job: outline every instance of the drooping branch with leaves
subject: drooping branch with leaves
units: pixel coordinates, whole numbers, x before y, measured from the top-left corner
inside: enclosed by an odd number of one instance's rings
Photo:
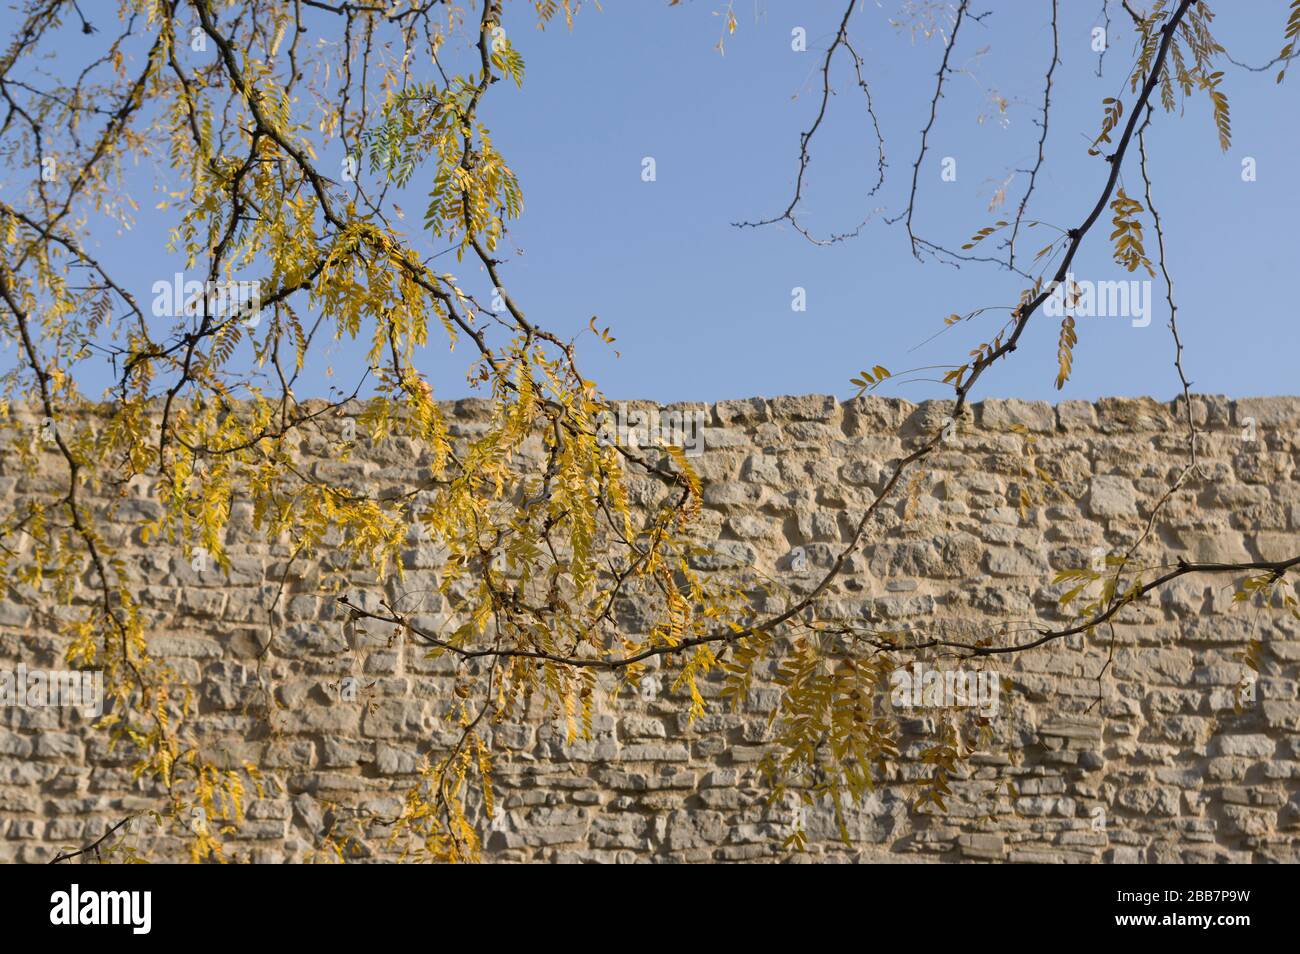
[[[350,626],[374,625],[457,663],[456,688],[442,712],[457,741],[427,760],[398,817],[363,819],[417,860],[474,860],[493,804],[490,724],[516,716],[534,699],[575,738],[590,733],[600,677],[635,686],[650,660],[666,661],[693,717],[706,711],[702,681],[721,677],[723,699],[740,703],[758,669],[775,664],[781,686],[774,751],[764,766],[772,791],[844,805],[863,796],[898,749],[898,722],[874,705],[893,670],[911,658],[939,652],[966,658],[1015,654],[1106,625],[1148,594],[1187,573],[1239,574],[1243,598],[1268,600],[1300,560],[1134,566],[1134,553],[1196,465],[1196,441],[1161,227],[1144,158],[1152,117],[1204,92],[1223,148],[1232,134],[1208,5],[1186,0],[1130,12],[1139,39],[1124,91],[1107,101],[1091,150],[1101,163],[1095,195],[1069,228],[1027,219],[1043,164],[1058,46],[1054,0],[1036,161],[1013,221],[980,228],[961,252],[924,240],[913,228],[919,176],[962,24],[984,17],[963,2],[953,8],[906,206],[887,222],[903,223],[912,253],[957,265],[990,262],[1029,280],[1000,330],[944,375],[954,394],[947,424],[895,461],[814,584],[798,591],[742,573],[703,572],[696,557],[711,543],[698,521],[703,485],[680,446],[637,447],[602,439],[603,391],[581,372],[580,343],[546,330],[511,292],[503,248],[525,198],[487,123],[492,99],[525,80],[512,30],[574,23],[574,0],[364,3],[320,0],[120,0],[115,26],[86,20],[71,0],[33,0],[0,64],[0,145],[9,166],[32,174],[0,203],[0,337],[17,344],[18,361],[3,374],[6,454],[29,472],[60,462],[61,486],[38,501],[0,504],[0,569],[46,627],[66,634],[70,665],[103,670],[112,705],[96,727],[132,755],[134,775],[157,797],[156,818],[189,834],[194,860],[223,859],[222,829],[238,825],[249,793],[267,784],[256,764],[230,764],[205,750],[195,729],[194,690],[155,649],[107,515],[85,505],[88,492],[143,493],[159,506],[137,538],[230,572],[235,507],[249,508],[253,533],[288,550],[282,587],[293,565],[338,553],[384,580],[400,576],[410,526],[441,550],[438,590],[453,623],[436,631],[338,573],[328,582]],[[823,597],[882,529],[885,510],[909,497],[909,481],[963,420],[974,388],[1010,357],[1049,297],[1066,287],[1075,256],[1108,210],[1116,263],[1163,275],[1188,417],[1188,467],[1152,512],[1141,541],[1108,566],[1060,573],[1074,600],[1093,582],[1102,586],[1071,623],[1017,641],[994,634],[972,641],[885,631],[834,616]],[[90,236],[132,224],[135,204],[123,188],[137,162],[164,184],[159,208],[173,217],[168,250],[203,279],[179,309],[145,299],[88,252]],[[346,461],[350,443],[336,434],[341,418],[354,423],[356,439],[408,441],[424,461],[421,485],[370,495],[301,465],[295,451],[305,438],[322,438]],[[801,139],[793,198],[782,214],[745,225],[788,224],[814,243],[847,242],[865,227],[819,239],[798,222],[798,209],[838,60],[848,60],[879,147],[866,197],[878,192],[887,168],[871,87],[852,35],[860,3],[847,2],[822,60],[820,106]],[[490,424],[467,440],[456,437],[419,358],[430,347],[467,347],[467,379],[490,401]],[[943,809],[948,777],[988,736],[986,724],[942,721],[929,748],[917,803]],[[329,341],[361,341],[366,370],[321,405],[297,396],[320,388]],[[102,53],[56,80],[26,67],[70,31],[103,36]],[[407,235],[395,194],[414,186],[428,197],[418,237]],[[655,612],[636,635],[619,627],[617,606],[639,595]],[[1060,329],[1056,386],[1069,378],[1078,331],[1068,314]],[[104,394],[84,394],[77,370],[91,361],[109,365],[114,381]],[[1060,233],[1025,267],[1015,244],[1037,226]],[[863,392],[898,377],[876,363],[852,381]],[[1054,492],[1025,436],[1027,484]],[[254,299],[211,293],[255,280]],[[97,598],[89,605],[73,597],[88,572]],[[1123,187],[1137,147],[1142,188]],[[458,270],[485,274],[493,302]],[[1145,215],[1158,238],[1155,261],[1146,254]],[[988,314],[957,309],[948,325]],[[321,156],[344,156],[336,172]]]

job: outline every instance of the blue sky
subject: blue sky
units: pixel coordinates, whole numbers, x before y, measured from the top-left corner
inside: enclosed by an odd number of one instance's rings
[[[905,205],[943,43],[891,26],[901,0],[865,0],[850,25],[882,126],[888,165],[885,186],[871,199],[877,147],[846,57],[839,53],[832,75],[836,93],[812,147],[801,221],[817,233],[844,231],[879,209],[860,236],[828,248],[814,246],[785,225],[738,230],[732,222],[775,215],[788,204],[797,167],[798,138],[818,105],[821,56],[843,13],[841,1],[735,0],[738,29],[718,53],[724,3],[608,0],[600,10],[584,6],[572,30],[523,28],[529,12],[518,3],[511,38],[528,64],[523,89],[499,82],[484,103],[483,115],[522,182],[526,209],[512,228],[505,281],[530,318],[565,335],[577,334],[594,314],[617,338],[619,357],[588,334],[580,340],[583,366],[611,397],[690,401],[817,391],[848,396],[857,370],[883,363],[898,375],[909,367],[958,363],[1002,323],[993,315],[940,334],[946,314],[1015,303],[1025,280],[993,265],[917,263],[901,226],[884,223]],[[1300,344],[1290,288],[1300,207],[1292,166],[1300,145],[1295,123],[1298,76],[1287,83],[1224,64],[1235,141],[1221,153],[1204,95],[1193,97],[1183,115],[1158,113],[1147,138],[1157,206],[1164,220],[1189,373],[1195,391],[1243,396],[1295,392]],[[1033,165],[1044,74],[1051,54],[1049,2],[986,2],[991,15],[963,25],[919,182],[916,221],[919,234],[955,249],[978,229],[1014,212],[1028,177],[1010,179],[1005,208],[990,213],[990,200],[1015,169]],[[1060,14],[1061,65],[1056,69],[1047,156],[1028,215],[1067,228],[1078,225],[1100,193],[1107,166],[1085,152],[1101,121],[1102,97],[1124,94],[1134,39],[1116,2],[1103,78],[1090,45],[1102,4],[1067,0]],[[1037,316],[1017,352],[983,377],[973,397],[1070,398],[1148,394],[1165,400],[1178,392],[1162,284],[1156,282],[1151,325],[1139,328],[1126,319],[1081,319],[1072,380],[1055,390],[1057,322]],[[95,233],[97,247],[146,301],[153,282],[172,274],[161,251],[167,222],[149,211],[148,180],[134,234]],[[1286,3],[1218,4],[1217,34],[1237,60],[1266,63],[1280,48]],[[442,398],[465,396],[466,351],[449,355],[439,342],[419,361]],[[1112,262],[1105,219],[1090,234],[1074,270],[1081,279],[1134,278]],[[301,398],[351,379],[361,347],[340,342],[327,359],[337,374],[297,389]],[[947,387],[922,382],[889,384],[879,392],[915,400],[947,395]],[[403,204],[411,230],[419,229],[421,172]],[[1121,180],[1131,195],[1143,192],[1133,149]],[[790,50],[794,27],[807,30],[808,52]],[[1048,242],[1039,227],[1022,241],[1030,253]],[[956,181],[940,181],[942,158],[956,159]],[[1242,182],[1242,159],[1255,160],[1257,181]],[[790,308],[795,287],[806,289],[807,310]],[[642,161],[654,157],[656,181],[642,181]],[[93,391],[97,373],[84,369],[83,385]]]

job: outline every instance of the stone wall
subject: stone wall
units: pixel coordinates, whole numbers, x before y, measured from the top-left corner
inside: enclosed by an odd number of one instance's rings
[[[1232,604],[1234,576],[1183,576],[1092,639],[1077,637],[1003,661],[1011,696],[994,722],[995,740],[939,817],[911,808],[924,712],[908,724],[902,754],[874,794],[848,814],[852,845],[840,842],[828,809],[807,810],[808,861],[1300,862],[1300,629],[1287,613]],[[236,502],[232,530],[233,573],[197,572],[179,552],[137,545],[127,552],[157,652],[170,656],[199,693],[198,723],[211,750],[260,764],[272,785],[231,841],[236,857],[267,862],[310,858],[323,831],[358,812],[393,815],[422,755],[450,738],[440,716],[451,685],[453,663],[347,628],[327,589],[330,561],[287,567],[287,548],[252,541],[248,508]],[[1186,435],[1181,406],[1113,398],[1095,404],[986,401],[894,497],[828,598],[833,609],[894,628],[970,638],[1063,623],[1052,573],[1126,548],[1143,531],[1152,506],[1184,462]],[[760,681],[739,714],[717,705],[692,725],[669,686],[601,702],[593,739],[568,745],[557,726],[520,723],[496,727],[498,815],[485,842],[493,860],[778,860],[795,811],[790,804],[769,805],[756,767],[770,736],[767,716],[777,690]],[[706,449],[694,462],[705,481],[703,526],[716,540],[716,566],[749,565],[798,591],[816,579],[881,481],[883,468],[944,423],[946,404],[812,396],[734,401],[707,407]],[[1145,561],[1275,559],[1300,553],[1300,399],[1197,398],[1203,471],[1169,503],[1139,556]],[[0,861],[37,861],[91,838],[128,812],[157,804],[81,715],[65,708],[0,708]],[[420,459],[400,442],[358,447],[351,462],[334,460],[328,441],[316,438],[303,445],[304,465],[372,490],[412,487]],[[10,588],[0,603],[0,667],[61,667],[63,645],[41,621],[33,593]],[[383,588],[365,571],[347,570],[349,592],[366,601],[432,590],[438,561],[413,540],[407,581]],[[0,498],[9,504],[62,478],[53,456],[47,474],[26,477],[0,460]],[[1253,637],[1262,641],[1262,673],[1239,713],[1232,700],[1249,672],[1237,657]],[[448,409],[461,434],[480,426],[482,407],[465,401]],[[182,840],[144,832],[147,849],[162,857],[181,856]],[[147,518],[157,505],[134,489],[123,520]],[[1025,477],[1028,450],[1058,484]],[[340,678],[360,679],[357,701],[339,699]],[[267,612],[282,576],[288,587],[273,618]],[[277,700],[268,722],[259,685]],[[383,841],[372,839],[365,853],[385,858]],[[436,593],[417,612],[437,613]],[[633,500],[653,492],[634,481]]]

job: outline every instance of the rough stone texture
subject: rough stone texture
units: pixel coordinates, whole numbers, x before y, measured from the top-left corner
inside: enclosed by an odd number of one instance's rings
[[[994,721],[995,741],[955,786],[946,816],[913,812],[920,735],[904,737],[903,756],[868,799],[847,811],[848,847],[825,805],[804,810],[808,860],[1082,862],[1300,861],[1300,630],[1285,612],[1233,606],[1231,577],[1183,576],[1092,639],[1077,637],[1001,661],[1013,697]],[[451,738],[440,717],[454,664],[350,629],[323,590],[329,561],[291,567],[278,619],[265,612],[286,568],[287,547],[250,542],[248,507],[235,502],[231,575],[193,571],[180,554],[156,545],[127,551],[157,651],[168,653],[197,690],[201,730],[210,749],[258,763],[273,783],[233,839],[236,856],[264,862],[307,858],[324,831],[355,810],[392,815],[423,754]],[[1124,551],[1142,532],[1154,502],[1183,462],[1185,410],[1149,400],[1107,399],[1096,404],[987,401],[960,425],[915,480],[906,479],[827,598],[837,611],[900,629],[970,638],[1063,621],[1053,571]],[[487,856],[495,860],[762,860],[779,858],[796,806],[767,805],[757,766],[770,738],[767,718],[777,690],[760,679],[741,713],[718,706],[692,725],[667,680],[654,679],[598,712],[592,738],[569,744],[558,725],[496,725],[498,817],[488,823]],[[716,535],[715,566],[751,565],[798,591],[816,581],[894,461],[943,425],[950,404],[805,396],[730,401],[706,408],[703,523]],[[1169,502],[1140,560],[1280,558],[1300,552],[1300,399],[1196,398],[1203,472]],[[155,804],[84,718],[70,710],[0,709],[0,860],[44,861],[59,847],[91,839],[127,812]],[[413,485],[420,454],[403,441],[356,448],[352,461],[333,460],[327,442],[314,438],[302,450],[312,468],[372,490]],[[63,645],[30,595],[9,591],[0,602],[0,666],[61,667]],[[436,558],[413,536],[406,583],[380,587],[369,573],[350,570],[349,591],[366,600],[434,587]],[[1249,673],[1236,656],[1252,637],[1262,640],[1264,664],[1253,702],[1234,712],[1234,689]],[[0,460],[0,489],[11,503],[54,478],[23,475]],[[458,434],[481,428],[482,405],[463,401],[448,410]],[[1026,436],[1060,491],[1024,476]],[[263,684],[279,703],[270,721],[245,709]],[[157,506],[135,489],[123,517],[142,519]],[[159,834],[149,844],[162,858],[180,855],[182,841]],[[336,687],[347,675],[360,680],[359,701],[342,702]],[[652,500],[653,485],[633,479],[632,500]],[[1026,514],[1019,507],[1022,487],[1036,496]],[[438,614],[437,595],[419,612]],[[385,857],[381,839],[366,850]]]

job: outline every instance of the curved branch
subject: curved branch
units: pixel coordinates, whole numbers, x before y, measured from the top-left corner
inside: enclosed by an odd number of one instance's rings
[[[834,39],[827,49],[822,66],[822,95],[819,109],[809,129],[800,135],[799,165],[793,197],[785,210],[778,215],[763,220],[734,222],[733,228],[754,228],[786,221],[807,240],[816,245],[830,245],[857,236],[871,219],[871,214],[849,233],[834,233],[823,239],[817,238],[798,221],[794,210],[802,200],[805,173],[811,161],[809,148],[813,137],[823,122],[831,93],[830,70],[835,51],[841,44],[848,51],[852,60],[857,83],[865,96],[867,109],[877,140],[877,181],[867,194],[868,198],[874,196],[883,185],[886,165],[882,133],[875,110],[871,90],[862,73],[863,60],[852,45],[847,32],[849,20],[859,0],[849,0]]]

